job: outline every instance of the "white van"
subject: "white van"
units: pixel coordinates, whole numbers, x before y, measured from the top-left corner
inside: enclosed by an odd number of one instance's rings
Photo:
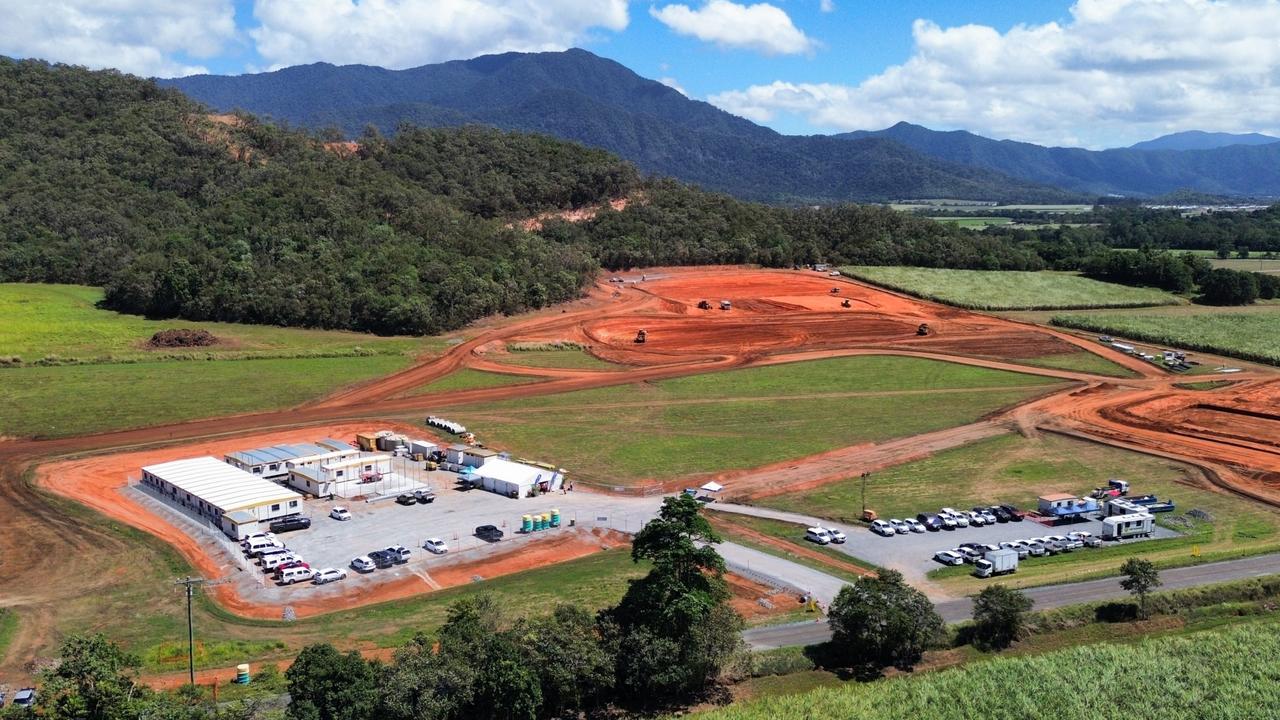
[[[263,570],[268,572],[283,564],[302,560],[302,558],[293,553],[280,553],[282,554],[272,555],[263,559],[262,564]]]
[[[818,527],[811,527],[806,529],[805,539],[818,544],[823,545],[829,544],[831,540],[829,535],[826,530]]]
[[[280,541],[274,538],[256,538],[247,545],[245,551],[247,555],[254,556],[260,555],[265,550],[282,547],[283,545]]]
[[[279,577],[280,584],[289,585],[299,582],[311,580],[314,575],[314,571],[306,567],[295,567],[288,568],[280,572]]]

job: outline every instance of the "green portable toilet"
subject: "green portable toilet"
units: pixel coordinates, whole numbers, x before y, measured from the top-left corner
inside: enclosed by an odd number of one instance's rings
[[[558,509],[552,509],[550,513],[550,526],[554,528],[560,526],[561,522],[560,513]]]
[[[236,670],[236,677],[234,682],[238,684],[249,684],[251,680],[250,675],[250,666],[247,664],[238,664]]]
[[[522,516],[522,520],[521,531],[528,534],[534,530],[533,517],[527,513]]]

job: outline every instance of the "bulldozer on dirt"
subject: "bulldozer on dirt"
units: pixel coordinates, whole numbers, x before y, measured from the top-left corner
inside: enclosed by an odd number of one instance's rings
[[[917,329],[917,336],[926,336],[931,333],[931,329],[927,323],[921,323]]]
[[[832,287],[830,291],[831,294],[839,294],[840,290],[838,287]]]
[[[697,304],[697,308],[701,310],[711,310],[711,305],[708,300],[703,299]]]
[[[841,307],[846,308],[850,308],[851,304],[850,300],[846,298],[846,299],[842,300],[841,305]]]
[[[647,339],[647,332],[643,329],[637,330],[637,333],[634,342],[637,344],[642,344],[646,343]]]

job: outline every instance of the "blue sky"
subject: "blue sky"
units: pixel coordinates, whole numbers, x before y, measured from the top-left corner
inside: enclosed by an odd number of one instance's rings
[[[552,51],[581,46],[735,114],[792,134],[881,128],[902,120],[940,129],[967,129],[984,135],[1054,145],[1110,148],[1182,129],[1280,133],[1280,0],[936,0],[655,0],[114,0],[60,0],[56,3],[0,0],[0,54],[47,59],[152,76],[257,72],[308,62],[359,63],[401,68],[504,51]]]

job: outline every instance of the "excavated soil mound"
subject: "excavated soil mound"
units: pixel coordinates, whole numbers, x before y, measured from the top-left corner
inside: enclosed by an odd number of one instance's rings
[[[163,330],[155,333],[147,343],[147,347],[160,349],[165,348],[209,347],[218,343],[219,339],[207,330],[199,329],[182,328]]]

